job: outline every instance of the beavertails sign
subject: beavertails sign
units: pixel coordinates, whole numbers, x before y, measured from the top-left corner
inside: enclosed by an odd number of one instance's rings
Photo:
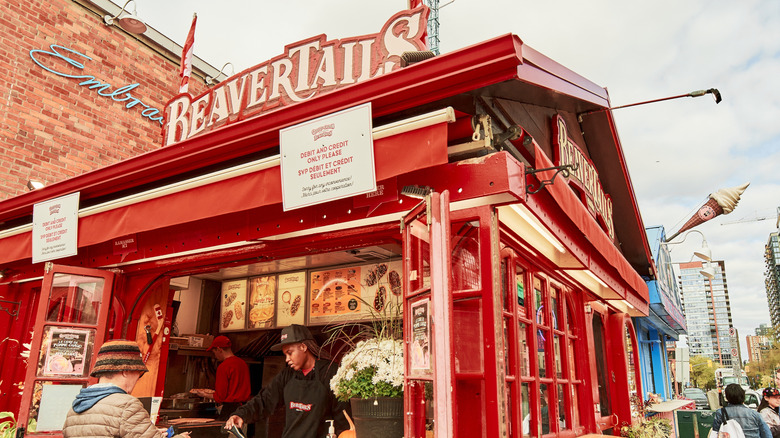
[[[400,68],[400,57],[404,52],[426,50],[424,38],[429,11],[427,7],[422,6],[397,13],[387,21],[378,34],[328,41],[324,34],[286,46],[284,53],[227,79],[206,93],[194,98],[187,94],[178,95],[167,104],[165,112],[166,118],[163,129],[164,145],[170,145],[234,122],[261,114],[283,106],[304,102],[318,95],[369,79]]]

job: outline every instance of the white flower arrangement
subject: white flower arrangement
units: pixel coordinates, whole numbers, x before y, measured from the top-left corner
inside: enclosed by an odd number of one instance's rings
[[[390,338],[371,338],[357,343],[353,349],[344,356],[337,372],[331,380],[330,385],[337,398],[344,401],[355,398],[398,397],[403,395],[404,366],[402,341]]]

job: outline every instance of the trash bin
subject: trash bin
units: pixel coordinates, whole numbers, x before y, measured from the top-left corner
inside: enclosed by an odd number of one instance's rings
[[[677,438],[707,438],[712,427],[713,417],[713,411],[707,410],[676,410]]]

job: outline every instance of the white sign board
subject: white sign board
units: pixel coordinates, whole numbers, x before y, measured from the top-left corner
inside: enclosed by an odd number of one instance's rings
[[[33,209],[32,262],[37,263],[75,255],[77,254],[78,223],[79,192],[42,202],[34,205]]]
[[[367,103],[284,129],[280,131],[281,171],[283,202],[284,211],[295,209],[375,191],[376,187],[372,125],[371,105]]]

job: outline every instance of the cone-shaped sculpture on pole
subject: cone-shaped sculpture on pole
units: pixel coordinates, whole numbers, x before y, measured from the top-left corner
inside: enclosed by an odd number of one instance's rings
[[[740,186],[727,189],[721,189],[709,195],[708,201],[698,209],[698,210],[679,230],[666,240],[666,242],[672,241],[676,236],[705,222],[710,220],[719,215],[724,214],[728,214],[733,211],[740,199],[741,194],[746,190],[750,183],[749,182]]]

